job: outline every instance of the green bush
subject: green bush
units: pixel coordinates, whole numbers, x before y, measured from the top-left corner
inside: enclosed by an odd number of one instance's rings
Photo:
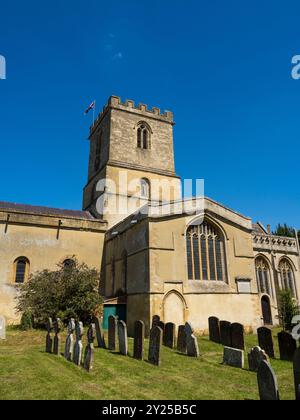
[[[279,292],[278,301],[278,309],[279,317],[281,324],[282,327],[284,331],[291,331],[292,329],[292,321],[293,317],[299,313],[299,309],[297,305],[296,301],[293,297],[292,292],[286,289]]]
[[[27,331],[32,329],[33,327],[33,317],[32,312],[27,310],[23,313],[21,318],[20,329],[23,331]]]

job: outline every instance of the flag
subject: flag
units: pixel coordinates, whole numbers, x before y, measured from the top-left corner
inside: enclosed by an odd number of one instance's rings
[[[96,101],[94,100],[85,111],[84,114],[85,115],[87,115],[88,114],[90,110],[95,109],[95,105]]]

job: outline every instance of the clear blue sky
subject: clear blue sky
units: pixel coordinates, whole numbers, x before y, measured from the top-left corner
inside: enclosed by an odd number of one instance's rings
[[[0,80],[0,137],[1,141],[0,200],[81,209],[82,189],[86,182],[89,143],[87,139],[91,116],[83,117],[83,110],[95,98],[101,108],[111,94],[173,111],[176,117],[175,144],[177,173],[186,178],[205,178],[207,195],[252,218],[267,223],[285,222],[300,228],[299,160],[300,144],[300,82],[291,78],[291,57],[300,52],[299,0],[282,1],[198,0],[181,1],[177,0],[127,1],[78,0],[26,1],[17,0],[10,2],[1,1],[0,24],[0,53],[7,59],[7,81]]]

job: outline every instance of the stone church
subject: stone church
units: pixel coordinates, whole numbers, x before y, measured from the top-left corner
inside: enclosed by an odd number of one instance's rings
[[[109,314],[116,314],[127,322],[131,334],[135,320],[142,319],[149,331],[152,315],[160,315],[165,322],[171,321],[179,325],[189,320],[200,334],[208,328],[208,317],[215,316],[225,320],[239,322],[250,330],[264,324],[273,325],[278,324],[277,299],[279,290],[289,288],[297,301],[300,293],[300,253],[297,239],[273,236],[268,228],[211,199],[202,197],[183,201],[181,180],[175,171],[173,144],[174,117],[171,112],[162,113],[158,108],[148,109],[146,105],[135,106],[133,101],[121,102],[120,98],[112,96],[90,129],[90,151],[87,183],[83,192],[83,211],[75,211],[0,202],[0,311],[11,324],[19,321],[15,309],[15,297],[21,284],[27,281],[31,273],[44,269],[55,269],[58,262],[66,264],[74,257],[101,271],[100,288],[105,300],[104,325]],[[198,208],[196,202],[202,203]]]

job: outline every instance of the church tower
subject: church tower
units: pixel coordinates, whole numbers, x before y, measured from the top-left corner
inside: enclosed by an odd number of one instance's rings
[[[169,112],[161,113],[158,108],[148,109],[146,105],[140,104],[136,107],[133,101],[128,100],[123,104],[119,97],[112,96],[90,130],[90,151],[88,175],[88,183],[84,189],[83,202],[83,208],[92,212],[94,216],[107,220],[110,227],[116,224],[141,207],[149,202],[161,203],[181,199],[181,184],[180,179],[175,173],[173,141],[173,130],[174,122],[173,113]]]

